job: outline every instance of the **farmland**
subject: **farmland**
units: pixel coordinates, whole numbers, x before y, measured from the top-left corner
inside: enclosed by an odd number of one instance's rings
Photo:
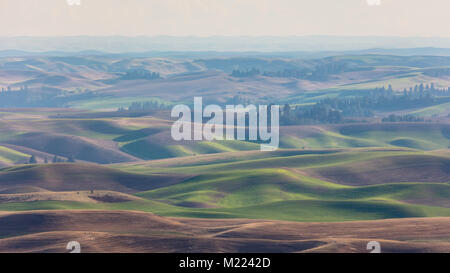
[[[450,79],[444,68],[450,65],[450,58],[441,56],[343,55],[313,59],[282,58],[273,56],[212,58],[129,57],[107,54],[80,55],[62,57],[39,55],[0,58],[0,130],[0,252],[64,252],[67,241],[79,240],[87,252],[358,252],[366,252],[365,245],[371,238],[380,241],[387,252],[450,252],[450,151],[450,128],[448,109]],[[171,137],[171,106],[181,103],[191,105],[194,96],[202,96],[206,104],[278,104],[283,107],[279,149],[261,153],[259,142],[246,140],[176,141]],[[324,113],[339,113],[339,119],[329,119]],[[299,115],[309,113],[308,119]]]

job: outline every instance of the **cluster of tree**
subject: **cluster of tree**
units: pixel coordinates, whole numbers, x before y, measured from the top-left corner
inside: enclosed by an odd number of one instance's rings
[[[387,111],[407,109],[419,107],[425,107],[450,101],[450,97],[436,96],[432,92],[448,92],[444,90],[435,89],[434,85],[425,85],[421,84],[410,88],[409,91],[405,89],[403,93],[394,92],[391,85],[387,88],[376,88],[365,93],[365,96],[358,96],[338,98],[326,98],[319,101],[313,105],[292,107],[287,103],[281,110],[281,123],[286,125],[299,124],[330,123],[340,123],[345,121],[345,117],[363,118],[374,117],[374,111]],[[400,116],[402,117],[393,116],[394,121],[423,121],[422,119],[412,116]]]
[[[150,80],[159,79],[161,78],[159,73],[146,70],[147,69],[131,69],[133,70],[128,70],[125,75],[122,76],[122,79],[125,80],[134,80],[143,79]]]
[[[4,92],[0,93],[0,107],[30,107],[41,106],[43,103],[46,106],[50,106],[49,103],[52,100],[53,96],[45,94],[41,94],[33,93],[26,91],[19,92],[18,90],[14,92]]]
[[[377,110],[398,110],[419,107],[424,107],[446,102],[450,100],[448,97],[438,96],[434,95],[435,92],[445,92],[434,88],[433,84],[431,85],[426,85],[420,84],[408,89],[410,90],[404,89],[403,93],[394,92],[391,85],[387,88],[376,88],[368,91],[365,96],[359,96],[347,98],[326,99],[327,103],[334,105],[340,105],[340,110],[348,110],[345,108],[359,108],[372,111]],[[352,116],[351,112],[344,111],[344,115]]]
[[[317,65],[308,77],[308,79],[315,81],[320,81],[325,80],[331,75],[347,72],[355,70],[351,68],[345,63],[325,63],[327,64],[323,64]]]
[[[419,117],[412,115],[398,115],[392,114],[382,119],[382,122],[423,122],[425,121],[424,118]]]
[[[339,110],[343,116],[348,117],[373,117],[374,115],[372,104],[375,103],[366,97],[354,97],[352,98],[326,98],[320,101],[316,104],[326,106],[333,109]]]
[[[32,97],[33,97],[31,92],[29,92],[28,87],[26,90],[21,88],[20,90],[13,90],[9,85],[6,89],[2,86],[2,92],[0,92],[0,107],[12,107],[23,106],[30,103]]]
[[[67,159],[61,158],[55,155],[52,160],[52,163],[61,163],[65,162],[72,163],[76,162],[76,161],[73,155],[70,155]],[[45,158],[45,163],[48,163],[47,158]]]
[[[256,68],[253,68],[249,70],[244,70],[242,71],[238,69],[234,69],[231,74],[232,77],[251,77],[262,74],[261,73],[260,70]]]
[[[32,155],[29,160],[28,163],[31,164],[36,164],[37,162],[37,160],[35,156],[33,155]]]
[[[126,108],[124,107],[120,107],[118,108],[118,112],[146,112],[160,110],[166,110],[170,109],[170,105],[158,102],[159,101],[148,101],[146,102],[133,102],[130,106]]]
[[[10,86],[5,87],[7,88],[3,87],[1,89],[2,94],[4,92],[20,91],[28,91],[28,86],[26,85],[22,86],[20,86],[18,90],[14,90],[14,89],[10,87],[12,86]]]
[[[294,108],[287,104],[283,106],[281,110],[280,123],[283,125],[309,124],[326,123],[341,123],[343,120],[342,112],[338,109],[334,109],[328,105],[318,103],[314,105],[306,107],[307,106],[298,106]]]
[[[291,69],[283,69],[285,70],[273,71],[266,71],[262,74],[265,76],[270,77],[289,78],[293,78],[304,79],[308,77],[311,73],[310,71],[305,69],[301,70]]]
[[[51,163],[62,163],[66,162],[70,163],[74,163],[76,162],[75,157],[71,155],[67,158],[66,159],[59,157],[55,155],[52,160]],[[36,164],[38,163],[36,157],[33,155],[29,158],[28,163],[31,164]],[[47,157],[44,158],[44,163],[47,164],[49,163],[49,161]]]
[[[434,83],[429,84],[425,84],[425,86],[422,82],[420,85],[415,85],[414,87],[410,87],[409,90],[405,89],[403,91],[404,94],[413,94],[417,96],[418,95],[423,97],[423,95],[428,93],[432,95],[446,95],[450,94],[450,87],[441,89],[435,87]]]
[[[261,73],[259,69],[255,68],[248,70],[243,70],[243,71],[236,69],[232,71],[231,76],[236,77],[251,77],[257,75],[263,75],[269,77],[276,77],[291,78],[306,79],[314,81],[319,81],[326,80],[331,75],[358,70],[358,71],[371,69],[369,68],[357,68],[349,66],[347,63],[322,63],[324,64],[319,64],[312,68],[286,69],[278,71],[265,71]]]

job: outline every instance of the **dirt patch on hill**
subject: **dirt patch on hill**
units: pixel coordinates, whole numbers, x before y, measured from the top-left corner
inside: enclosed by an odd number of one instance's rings
[[[0,204],[11,203],[31,202],[42,201],[69,201],[89,203],[113,203],[124,202],[137,201],[142,199],[131,195],[121,193],[109,191],[98,191],[93,193],[80,191],[76,192],[53,192],[45,191],[43,192],[37,192],[14,194],[0,194]]]
[[[149,213],[129,211],[37,211],[33,212],[0,213],[0,247],[0,252],[67,252],[66,243],[75,240],[81,243],[82,252],[150,252],[206,253],[223,252],[272,252],[276,253],[291,252],[352,252],[367,253],[366,244],[372,240],[380,241],[382,252],[450,252],[450,218],[420,218],[332,223],[307,223],[235,219],[220,219],[216,220],[204,219],[168,218],[157,216]]]
[[[11,168],[0,173],[0,192],[17,187],[35,187],[57,192],[64,191],[112,191],[126,193],[132,193],[155,189],[160,187],[173,185],[183,181],[189,176],[181,175],[158,174],[146,175],[135,174],[121,171],[111,168],[93,164],[48,164],[44,165],[28,165]]]

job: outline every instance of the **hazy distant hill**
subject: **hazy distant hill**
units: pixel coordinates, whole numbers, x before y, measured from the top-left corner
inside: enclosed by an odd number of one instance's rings
[[[137,52],[160,51],[230,51],[234,52],[239,51],[243,52],[250,51],[272,52],[285,51],[328,51],[361,50],[373,48],[422,48],[427,47],[450,48],[450,38],[416,37],[380,37],[310,36],[302,36],[278,37],[272,36],[250,37],[227,37],[223,36],[201,37],[174,37],[170,36],[140,37],[106,36],[102,37],[78,36],[68,37],[0,37],[0,50],[51,51],[78,51],[93,50],[109,52]]]

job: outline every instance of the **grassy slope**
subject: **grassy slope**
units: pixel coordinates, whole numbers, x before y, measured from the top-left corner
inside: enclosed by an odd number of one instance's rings
[[[422,117],[428,117],[434,115],[440,115],[440,116],[444,115],[445,116],[446,114],[447,116],[450,111],[450,103],[446,103],[437,105],[429,107],[428,107],[418,110],[409,113],[411,114]]]
[[[161,184],[156,188],[135,194],[146,200],[118,203],[109,203],[97,204],[77,202],[47,201],[1,204],[0,210],[82,209],[106,209],[141,210],[167,216],[222,218],[235,218],[270,219],[300,221],[340,221],[411,217],[450,216],[450,185],[446,183],[417,183],[413,181],[406,183],[389,183],[366,186],[347,186],[329,182],[305,175],[302,170],[320,166],[345,166],[356,162],[378,158],[396,157],[400,154],[414,158],[424,153],[405,151],[389,152],[385,150],[361,150],[357,152],[336,152],[329,154],[298,154],[306,151],[283,151],[268,153],[273,158],[259,159],[255,152],[247,152],[246,157],[250,159],[241,161],[234,157],[225,159],[233,162],[223,163],[224,158],[218,158],[218,155],[211,155],[212,162],[199,159],[179,168],[178,172],[185,174],[191,173],[197,175],[183,182],[167,185]],[[130,171],[153,173],[171,173],[178,169],[172,166],[168,160],[159,161],[160,166],[150,170],[151,162],[137,167],[129,164],[115,166]],[[287,165],[293,168],[286,169]]]
[[[302,126],[282,127],[280,134],[281,135],[280,144],[280,148],[344,148],[367,147],[404,147],[423,150],[446,149],[450,144],[450,140],[448,133],[450,130],[450,125],[443,123],[439,124],[433,123],[392,123],[374,124],[365,123],[361,124],[334,125],[326,126]]]
[[[132,160],[132,157],[125,158],[121,151],[145,160],[237,151],[259,150],[260,146],[254,143],[239,141],[194,142],[179,142],[171,141],[170,132],[170,122],[148,117],[138,118],[108,118],[86,119],[75,118],[41,119],[33,119],[35,114],[23,113],[23,120],[0,120],[0,141],[32,147],[43,152],[65,156],[76,153],[69,149],[69,145],[61,145],[64,149],[58,149],[53,145],[44,141],[35,144],[37,139],[36,134],[44,135],[44,140],[54,137],[63,142],[72,141],[72,136],[82,137],[79,141],[84,146],[90,146],[86,150],[96,150],[104,152],[104,148],[113,149],[111,157],[120,157],[119,161]],[[450,140],[448,136],[449,124],[422,123],[424,124],[369,124],[322,126],[300,126],[282,127],[280,133],[280,148],[289,149],[316,148],[314,149],[369,147],[405,147],[422,150],[444,149],[450,147]],[[108,163],[107,156],[99,156],[95,162]],[[87,156],[81,155],[79,159],[86,160]],[[32,138],[26,138],[31,133]]]
[[[210,154],[228,152],[236,151],[257,150],[259,149],[259,145],[241,141],[220,141],[210,142],[204,141],[186,145],[162,145],[154,142],[143,140],[139,140],[123,145],[121,149],[126,152],[137,157],[147,160],[152,159],[157,159],[170,158],[200,154]]]
[[[164,165],[164,162],[159,164],[151,161],[147,163],[116,165],[117,168],[131,172],[144,173],[160,172],[171,173],[200,174],[241,170],[251,170],[270,167],[271,168],[307,168],[333,166],[344,164],[349,164],[369,159],[394,156],[399,155],[419,155],[424,153],[406,150],[368,149],[363,149],[359,150],[347,150],[340,152],[333,150],[319,150],[305,151],[301,150],[291,154],[273,153],[266,157],[266,153],[260,153],[260,157],[244,157],[231,159],[224,163],[219,157],[217,161],[194,163],[196,158],[186,158],[186,162],[192,162],[180,166],[172,165]]]
[[[259,219],[267,219],[297,221],[332,222],[394,218],[450,216],[450,209],[430,206],[383,202],[365,201],[328,201],[306,200],[291,200],[271,203],[263,205],[233,208],[192,208],[173,206],[165,204],[161,202],[149,201],[103,204],[95,204],[75,202],[51,201],[41,201],[30,203],[20,203],[0,204],[0,211],[54,210],[77,209],[92,209],[96,210],[100,209],[115,210],[136,210],[150,212],[165,216],[208,218],[236,218]]]
[[[342,135],[360,139],[372,140],[382,146],[389,146],[406,147],[423,150],[446,149],[450,144],[450,139],[448,135],[450,128],[450,124],[418,123],[395,123],[391,124],[387,124],[347,125],[337,126],[332,129]]]
[[[353,162],[352,164],[340,164],[314,167],[307,170],[309,174],[339,183],[349,185],[370,185],[397,182],[450,182],[450,158],[444,155],[429,153],[412,153],[414,154],[404,155],[399,154],[390,156],[383,156],[376,158],[371,158],[366,160]]]
[[[56,164],[30,165],[14,166],[0,169],[0,189],[3,190],[13,189],[17,187],[36,187],[51,191],[73,191],[110,190],[127,193],[134,193],[169,185],[183,181],[186,177],[182,175],[158,174],[152,174],[144,175],[131,173],[113,169],[103,166],[91,164],[75,164],[60,163]]]
[[[141,96],[123,97],[119,97],[107,96],[105,97],[100,97],[86,100],[82,100],[74,101],[69,103],[72,108],[87,110],[115,110],[121,107],[125,108],[130,106],[134,102],[140,102],[144,101],[145,102],[156,101],[163,104],[173,104],[168,101],[157,98],[153,96]]]
[[[0,146],[0,161],[7,163],[15,163],[22,160],[28,159],[31,156],[3,146]]]
[[[394,183],[366,186],[344,186],[309,177],[287,169],[278,169],[287,167],[304,169],[320,167],[348,166],[356,162],[378,159],[382,161],[400,156],[421,158],[423,153],[406,150],[402,151],[370,150],[347,152],[332,151],[328,154],[320,154],[321,151],[315,151],[319,154],[300,154],[307,151],[280,151],[266,154],[265,158],[259,158],[254,152],[248,152],[239,160],[230,155],[229,157],[209,156],[210,160],[195,157],[178,167],[170,164],[171,160],[166,160],[150,164],[143,164],[139,166],[124,166],[125,169],[140,172],[176,172],[202,174],[180,184],[137,194],[138,196],[154,200],[161,200],[173,204],[203,204],[206,208],[201,209],[182,207],[181,211],[163,212],[173,216],[210,217],[234,217],[313,221],[329,221],[384,218],[395,217],[443,216],[448,215],[450,209],[433,205],[449,205],[450,193],[450,185],[446,183]],[[433,204],[428,204],[430,200],[435,200]]]
[[[14,128],[18,134],[26,127],[57,133],[62,131],[91,138],[114,140],[122,145],[121,149],[138,155],[143,158],[156,158],[190,156],[164,160],[113,165],[126,173],[119,173],[105,169],[91,173],[89,168],[72,168],[60,171],[45,166],[36,169],[4,168],[0,176],[2,182],[23,181],[39,187],[56,186],[56,190],[82,190],[79,180],[95,190],[98,185],[86,182],[94,178],[100,181],[113,181],[116,190],[133,192],[142,191],[138,195],[149,200],[106,204],[91,204],[76,202],[52,201],[41,201],[30,203],[0,204],[0,210],[12,210],[74,208],[101,209],[125,209],[149,211],[165,215],[199,217],[236,217],[278,219],[302,221],[330,221],[364,219],[377,219],[390,217],[445,216],[449,213],[448,203],[449,192],[447,183],[430,180],[425,182],[414,180],[414,170],[403,165],[395,158],[406,157],[421,163],[425,159],[435,156],[418,150],[445,149],[449,143],[448,125],[436,124],[369,124],[363,125],[317,126],[315,133],[305,135],[302,127],[295,128],[282,136],[281,148],[298,148],[267,153],[261,153],[257,144],[233,141],[176,145],[165,143],[156,146],[154,138],[159,131],[147,130],[155,126],[155,121],[144,119],[117,120],[113,119],[59,119],[47,121],[28,121]],[[371,165],[378,160],[390,162],[402,172],[413,173],[412,178],[406,182],[391,177],[381,184],[365,186],[361,185],[345,186],[310,177],[312,169],[347,168],[358,165],[358,171],[366,172],[381,169]],[[196,176],[184,182],[164,184],[160,176],[166,174],[181,174],[185,176]],[[144,183],[157,183],[158,187],[139,185],[140,181]],[[47,183],[39,184],[37,178],[44,178]],[[398,145],[416,149],[397,149]],[[354,147],[389,147],[385,148],[358,148]],[[168,128],[166,124],[157,128]],[[22,177],[30,178],[26,182]]]

